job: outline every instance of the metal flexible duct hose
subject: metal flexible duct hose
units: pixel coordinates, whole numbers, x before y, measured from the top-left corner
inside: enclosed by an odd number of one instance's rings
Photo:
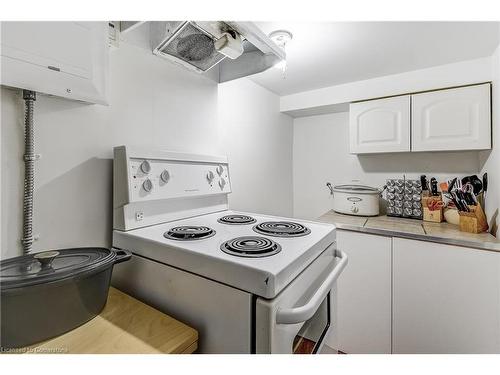
[[[23,236],[21,240],[24,254],[28,254],[32,251],[33,237],[33,203],[34,181],[34,173],[36,156],[34,150],[34,125],[33,121],[34,103],[36,99],[36,93],[28,90],[23,90],[23,98],[25,102],[25,152],[24,156],[25,168],[24,191],[23,202]]]

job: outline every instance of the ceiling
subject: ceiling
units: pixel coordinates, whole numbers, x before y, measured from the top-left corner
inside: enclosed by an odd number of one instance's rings
[[[313,23],[295,22],[257,22],[256,24],[267,34],[274,30],[283,29],[293,32],[293,40],[286,46],[288,68],[284,79],[281,70],[272,68],[264,72],[250,77],[256,83],[280,95],[284,95],[366,79],[492,55],[499,42],[499,22],[317,22]]]

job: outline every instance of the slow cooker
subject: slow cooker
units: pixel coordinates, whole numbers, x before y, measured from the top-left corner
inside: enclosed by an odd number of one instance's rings
[[[379,197],[381,192],[378,188],[362,185],[350,184],[352,185],[340,185],[334,186],[332,190],[334,198],[333,207],[334,211],[339,213],[358,216],[375,216],[379,215]]]

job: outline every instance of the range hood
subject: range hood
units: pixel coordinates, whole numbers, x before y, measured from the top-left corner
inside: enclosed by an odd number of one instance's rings
[[[285,59],[285,52],[279,47],[253,23],[249,22],[217,21],[152,21],[150,29],[151,34],[152,50],[155,55],[169,60],[195,72],[202,74],[208,71],[218,70],[217,81],[224,82],[265,71],[279,62]]]

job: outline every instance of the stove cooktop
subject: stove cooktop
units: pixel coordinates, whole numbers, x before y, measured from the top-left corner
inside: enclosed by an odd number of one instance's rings
[[[305,268],[331,244],[335,241],[335,227],[330,224],[229,211],[224,211],[123,232],[124,231],[113,231],[113,246],[120,248],[129,249],[137,255],[152,259],[249,292],[267,298],[273,298]],[[291,223],[302,232],[299,236],[273,236],[256,233],[253,228],[261,223],[270,222]],[[214,232],[209,236],[199,239],[186,241],[168,237],[166,233],[176,227],[208,228]],[[219,219],[229,216],[235,217],[244,216],[254,219],[254,225],[228,225]],[[268,256],[254,256],[263,254]],[[284,226],[286,230],[290,226]]]

